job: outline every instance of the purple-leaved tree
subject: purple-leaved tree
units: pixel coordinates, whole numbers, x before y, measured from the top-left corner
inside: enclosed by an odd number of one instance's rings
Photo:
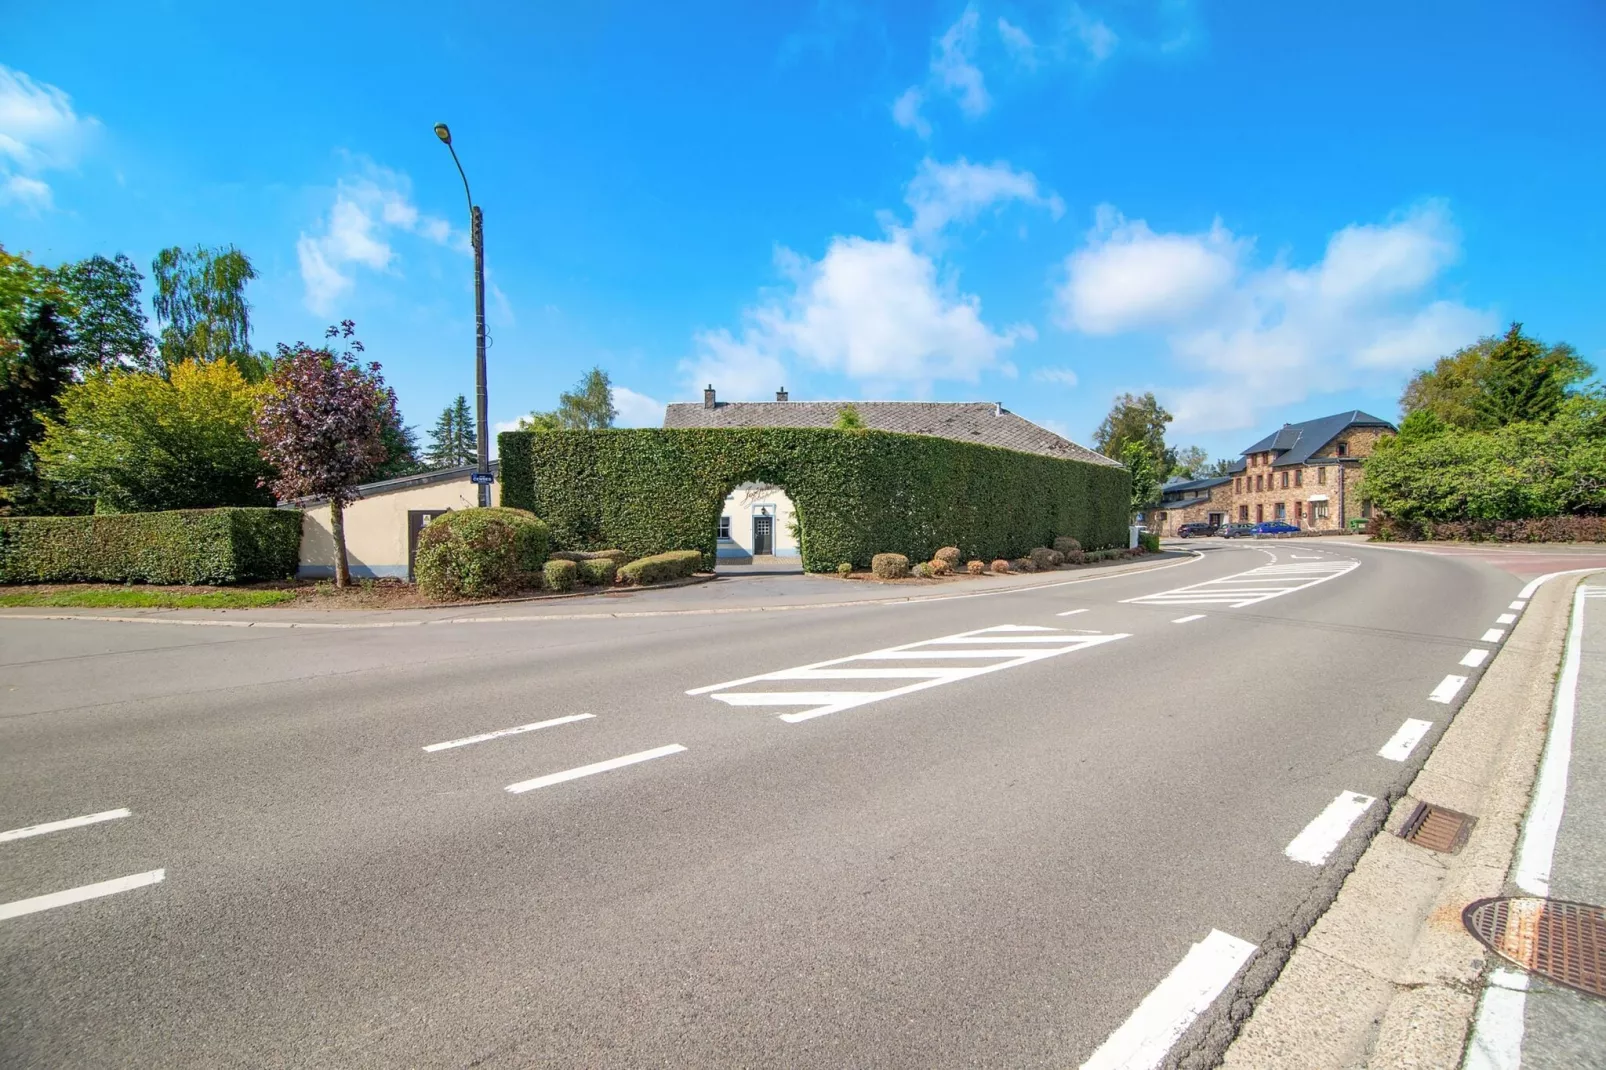
[[[357,357],[364,347],[355,337],[352,320],[327,329],[324,347],[279,344],[252,433],[264,457],[277,472],[268,484],[280,500],[309,496],[329,498],[332,531],[336,547],[336,586],[349,585],[349,568],[343,528],[343,506],[353,500],[356,486],[372,476],[386,460],[384,433],[387,422],[399,423],[394,392],[384,384],[379,363],[362,364]],[[346,347],[337,353],[327,340],[338,338]]]

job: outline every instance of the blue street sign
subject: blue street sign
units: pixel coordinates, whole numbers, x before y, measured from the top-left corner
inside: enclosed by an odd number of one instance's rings
[[[495,480],[494,474],[490,473],[482,473],[476,472],[470,474],[471,482],[475,484],[488,485],[493,484]]]

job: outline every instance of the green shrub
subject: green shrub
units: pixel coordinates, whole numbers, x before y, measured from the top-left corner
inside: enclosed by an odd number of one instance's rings
[[[1011,571],[1026,573],[1032,573],[1037,571],[1037,567],[1030,557],[1023,557],[1010,560]]]
[[[598,556],[577,563],[578,579],[585,584],[595,586],[609,586],[613,584],[618,566],[611,558]]]
[[[930,578],[932,574],[929,563],[925,562],[919,562],[912,566],[910,570],[910,575],[919,578]]]
[[[701,552],[693,550],[678,550],[644,557],[630,562],[618,570],[620,582],[633,585],[645,585],[689,577],[701,568],[703,560]]]
[[[837,565],[837,572],[840,577],[847,578],[853,573],[853,567],[851,563],[844,562]]]
[[[0,584],[99,582],[224,585],[294,577],[299,559],[302,519],[301,510],[258,508],[224,508],[85,516],[0,518]]]
[[[544,584],[547,589],[557,592],[566,592],[572,590],[577,582],[578,564],[570,559],[555,558],[545,563],[542,570]]]
[[[933,556],[933,561],[944,561],[952,568],[957,568],[962,558],[961,552],[956,546],[940,547]]]
[[[623,550],[617,549],[604,549],[588,552],[588,559],[594,560],[603,559],[611,561],[616,567],[620,567],[632,560],[632,556]]]
[[[1068,556],[1082,550],[1081,543],[1075,538],[1060,535],[1053,540],[1053,548]]]
[[[986,563],[978,559],[972,559],[966,563],[966,570],[969,575],[982,575],[986,570]]]
[[[552,551],[548,556],[548,561],[555,561],[559,560],[577,563],[588,559],[588,552],[580,551]]]
[[[414,570],[419,590],[433,600],[451,600],[512,594],[534,585],[548,551],[548,528],[542,521],[526,511],[510,508],[481,508],[450,511],[434,519],[419,534]]]
[[[706,428],[528,432],[505,432],[500,438],[504,503],[536,512],[551,525],[555,544],[577,550],[617,547],[632,555],[656,553],[667,547],[699,550],[706,568],[714,566],[718,522],[726,495],[738,484],[750,481],[784,486],[801,520],[803,566],[810,571],[831,571],[844,560],[862,568],[876,552],[892,550],[915,560],[929,560],[938,549],[952,544],[983,558],[1016,556],[1065,532],[1092,546],[1123,541],[1129,519],[1130,479],[1124,468],[1066,460],[929,436],[866,431],[847,434],[827,428]]]
[[[1048,571],[1055,567],[1057,563],[1053,559],[1054,551],[1046,547],[1032,548],[1028,556],[1036,571]],[[1061,563],[1064,555],[1061,555]]]
[[[879,553],[872,556],[871,567],[872,573],[876,578],[886,580],[902,578],[909,574],[909,560],[905,555],[892,553]]]
[[[631,556],[622,550],[611,549],[594,551],[553,551],[548,556],[548,560],[566,560],[578,563],[589,560],[604,559],[613,561],[616,566],[621,566],[631,560]]]
[[[1160,551],[1160,537],[1157,533],[1149,532],[1142,532],[1139,536],[1140,545],[1144,551],[1153,553]]]

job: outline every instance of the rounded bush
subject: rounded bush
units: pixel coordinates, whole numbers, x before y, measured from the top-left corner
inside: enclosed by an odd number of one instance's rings
[[[693,549],[667,552],[636,559],[618,570],[619,582],[625,585],[646,585],[691,577],[703,566],[702,553]]]
[[[926,562],[922,562],[914,564],[910,571],[911,575],[918,578],[929,578],[932,574],[930,564]]]
[[[1030,557],[1024,557],[1022,558],[1012,559],[1010,563],[1012,570],[1025,573],[1037,572],[1037,567]]]
[[[594,586],[608,586],[613,584],[618,566],[614,559],[598,556],[575,563],[579,582]]]
[[[974,559],[967,562],[966,567],[966,571],[971,575],[982,575],[986,570],[986,563],[978,559]]]
[[[1047,571],[1054,567],[1052,559],[1054,551],[1046,547],[1036,547],[1031,550],[1028,555],[1035,571]]]
[[[948,559],[938,557],[932,560],[928,565],[931,575],[938,576],[943,576],[952,575],[954,571],[954,566]]]
[[[938,549],[933,556],[933,561],[943,561],[952,569],[958,567],[962,557],[960,550],[956,547],[949,546]]]
[[[1080,550],[1076,550],[1065,553],[1066,563],[1074,565],[1080,565],[1086,563],[1086,554]]]
[[[1011,564],[1008,560],[999,558],[992,561],[990,567],[992,572],[1000,574],[1005,574],[1011,572]]]
[[[476,508],[448,512],[428,523],[419,534],[414,569],[420,591],[433,600],[450,600],[511,594],[534,585],[547,555],[549,537],[547,525],[527,511],[509,508]]]
[[[838,565],[836,570],[839,576],[846,578],[852,575],[853,569],[852,563],[844,562]]]
[[[1082,550],[1080,542],[1075,537],[1061,536],[1053,539],[1053,548],[1069,556]]]
[[[873,555],[871,569],[872,573],[876,578],[885,580],[902,578],[908,576],[910,571],[908,558],[903,554],[884,553]]]
[[[578,563],[562,558],[554,558],[543,565],[543,575],[546,588],[559,592],[566,592],[572,590],[576,584],[578,572]]]

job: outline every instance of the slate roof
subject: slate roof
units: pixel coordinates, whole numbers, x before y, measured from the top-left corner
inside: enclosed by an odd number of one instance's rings
[[[1205,490],[1233,482],[1230,476],[1210,477],[1186,481],[1173,482],[1162,485],[1162,494],[1169,494],[1179,492],[1185,493],[1197,490]],[[1204,501],[1203,497],[1191,500]]]
[[[711,409],[700,403],[673,403],[667,406],[663,427],[673,429],[720,427],[832,427],[844,405],[853,405],[867,429],[934,436],[1065,459],[1118,467],[1119,463],[1049,431],[992,402],[842,401],[766,401],[762,402],[719,402]]]
[[[1311,455],[1326,445],[1342,432],[1351,427],[1378,427],[1397,430],[1390,422],[1357,410],[1287,425],[1242,451],[1244,455],[1268,451],[1279,453],[1272,466],[1305,464]]]

